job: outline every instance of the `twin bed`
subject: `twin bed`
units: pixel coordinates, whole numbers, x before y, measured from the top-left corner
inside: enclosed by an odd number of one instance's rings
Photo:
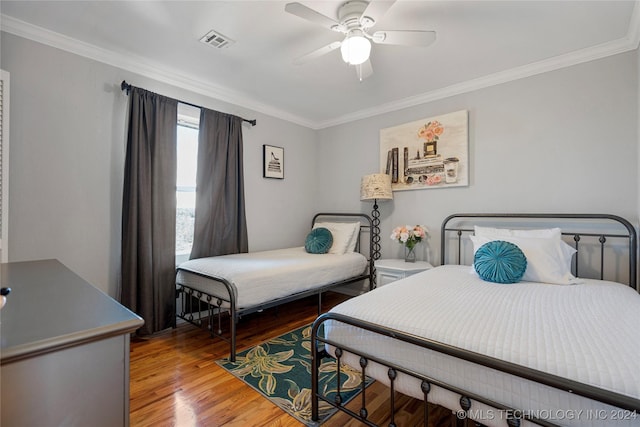
[[[212,335],[230,342],[230,360],[235,362],[236,346],[236,327],[242,316],[312,295],[318,295],[319,315],[322,293],[330,289],[365,280],[372,286],[373,271],[371,218],[365,214],[351,213],[319,213],[312,218],[312,228],[323,227],[332,231],[333,243],[328,253],[322,254],[308,253],[303,247],[194,259],[183,263],[177,268],[176,284],[178,303],[177,316],[191,323],[209,328]],[[228,315],[229,331],[223,332],[223,319]]]
[[[636,290],[636,233],[632,225],[622,218],[609,215],[486,215],[462,214],[451,216],[444,221],[441,232],[443,261],[454,257],[454,265],[444,265],[390,284],[342,303],[316,320],[312,329],[312,341],[319,350],[313,361],[328,354],[389,386],[392,426],[396,391],[449,408],[460,420],[469,418],[485,425],[593,425],[640,426],[640,297]],[[511,229],[492,229],[499,236],[487,239],[513,241],[526,248],[528,264],[523,281],[511,284],[492,283],[481,279],[471,266],[462,263],[473,264],[474,245],[469,241],[488,228],[487,223]],[[316,420],[319,401],[323,400],[368,425],[376,425],[369,417],[364,386],[359,410],[347,409],[339,399],[331,400],[318,393],[318,371],[312,373],[313,416]],[[425,402],[424,426],[429,418]],[[611,273],[615,281],[604,280]],[[567,239],[578,252],[565,244]],[[536,281],[543,277],[551,283]],[[623,286],[621,276],[630,284]],[[595,274],[596,279],[583,278]]]

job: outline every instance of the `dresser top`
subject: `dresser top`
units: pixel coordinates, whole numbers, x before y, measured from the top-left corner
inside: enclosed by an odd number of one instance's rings
[[[145,322],[141,318],[98,289],[88,283],[57,260],[42,260],[1,264],[1,273],[0,286],[11,288],[11,292],[7,297],[7,303],[0,311],[0,363],[3,364],[68,347],[127,333],[133,332]]]

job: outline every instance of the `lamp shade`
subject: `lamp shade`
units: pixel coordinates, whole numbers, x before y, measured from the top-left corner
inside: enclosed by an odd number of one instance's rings
[[[378,200],[389,200],[393,199],[393,195],[391,185],[391,176],[387,174],[382,174],[372,174],[363,176],[361,182],[361,201]]]

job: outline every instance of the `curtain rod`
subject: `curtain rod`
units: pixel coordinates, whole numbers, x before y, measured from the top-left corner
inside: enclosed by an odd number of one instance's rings
[[[121,84],[121,90],[126,91],[126,92],[128,96],[131,90],[132,86],[132,85],[126,82],[126,80],[123,80]],[[240,117],[244,122],[247,122],[254,126],[258,123],[256,119],[251,120]],[[203,107],[187,102],[182,101],[178,100],[178,102],[197,108],[205,108]]]

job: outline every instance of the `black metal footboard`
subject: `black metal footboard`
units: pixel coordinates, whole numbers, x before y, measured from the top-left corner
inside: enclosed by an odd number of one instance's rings
[[[307,297],[318,295],[318,315],[321,315],[322,294],[329,290],[352,283],[364,280],[369,280],[371,276],[367,269],[365,273],[348,279],[336,282],[306,291],[293,294],[285,297],[272,300],[252,307],[242,308],[237,308],[237,291],[235,286],[224,279],[210,276],[188,270],[190,274],[195,274],[224,283],[229,295],[215,295],[180,284],[176,284],[176,298],[183,297],[176,314],[181,319],[200,327],[204,326],[204,319],[208,320],[209,331],[212,337],[218,337],[230,344],[230,353],[229,360],[235,363],[236,355],[237,341],[236,337],[237,325],[241,318],[246,315],[264,310]],[[222,316],[225,312],[229,314],[229,337],[225,336],[222,327]],[[205,304],[205,309],[201,311],[201,304]]]
[[[525,408],[513,408],[463,389],[442,382],[434,378],[405,368],[360,351],[348,345],[336,342],[319,335],[318,331],[325,322],[330,320],[350,325],[378,334],[494,369],[561,390],[595,400],[620,409],[620,415],[640,418],[640,400],[585,384],[452,346],[406,333],[340,314],[329,312],[318,317],[312,328],[312,348],[317,349],[313,352],[312,391],[312,420],[318,420],[319,402],[321,400],[370,426],[377,426],[368,417],[365,386],[365,378],[369,364],[374,362],[387,368],[389,381],[390,426],[395,426],[395,382],[399,375],[407,375],[420,381],[420,388],[423,398],[424,426],[428,425],[428,408],[427,403],[432,386],[437,386],[455,393],[460,396],[460,408],[452,408],[459,419],[474,418],[474,403],[478,402],[495,409],[496,419],[503,419],[508,426],[520,426],[523,419],[542,426],[558,426],[553,423],[535,416],[535,411],[529,411]],[[339,383],[335,400],[330,400],[318,392],[319,365],[320,359],[327,355],[325,344],[333,346],[336,359],[337,377],[340,377],[340,361],[346,352],[358,356],[362,379],[360,409],[356,412],[344,406],[342,401]]]
[[[227,293],[226,295],[214,295],[182,284],[176,283],[176,299],[182,301],[176,308],[176,316],[199,327],[203,327],[206,319],[211,337],[217,337],[230,343],[230,360],[235,362],[236,346],[236,332],[237,324],[242,313],[237,310],[237,288],[226,279],[188,270],[183,270],[195,275],[220,282],[224,287]],[[229,337],[224,336],[222,328],[222,317],[223,313],[229,313]],[[204,303],[204,310],[201,309]]]

